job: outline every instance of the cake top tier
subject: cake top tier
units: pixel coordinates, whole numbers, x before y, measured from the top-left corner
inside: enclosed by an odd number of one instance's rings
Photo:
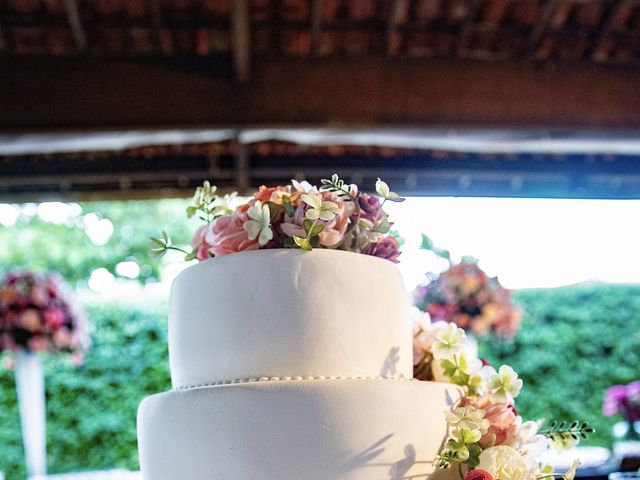
[[[389,376],[412,378],[410,302],[397,267],[391,262],[370,256],[335,250],[316,249],[310,252],[291,249],[275,249],[245,252],[204,261],[187,269],[176,278],[171,291],[169,318],[169,345],[172,380],[175,388],[240,379],[267,377],[366,377]]]

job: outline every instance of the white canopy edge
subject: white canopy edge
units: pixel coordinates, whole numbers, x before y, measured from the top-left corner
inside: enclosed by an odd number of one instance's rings
[[[547,131],[541,130],[453,129],[347,129],[274,128],[270,129],[224,129],[152,130],[58,133],[0,135],[0,156],[89,152],[116,152],[128,149],[150,146],[195,144],[217,142],[236,138],[241,142],[247,144],[270,140],[278,140],[304,145],[350,145],[406,148],[473,153],[502,154],[589,154],[640,155],[640,132]]]

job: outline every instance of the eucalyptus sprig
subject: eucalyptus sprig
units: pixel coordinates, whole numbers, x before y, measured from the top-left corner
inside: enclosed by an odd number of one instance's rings
[[[594,433],[595,429],[586,422],[575,421],[570,424],[567,422],[563,422],[553,421],[548,427],[540,429],[538,433],[542,434],[553,442],[559,444],[578,442],[579,440],[588,438],[588,434]]]
[[[335,194],[343,200],[357,202],[360,192],[355,188],[355,194],[351,193],[355,185],[346,184],[337,174],[333,174],[331,179],[321,179],[321,189]]]
[[[193,260],[196,254],[195,250],[190,252],[183,249],[173,244],[171,239],[167,233],[163,229],[161,237],[151,237],[151,250],[154,255],[158,256],[162,256],[170,250],[178,251],[185,254],[185,260]]]

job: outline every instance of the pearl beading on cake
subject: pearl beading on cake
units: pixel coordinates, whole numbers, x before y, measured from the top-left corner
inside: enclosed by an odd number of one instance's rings
[[[173,391],[191,390],[192,389],[217,386],[243,384],[271,382],[298,381],[336,380],[374,380],[397,381],[414,381],[414,378],[408,378],[401,376],[357,376],[355,377],[347,376],[277,376],[267,377],[267,376],[236,379],[192,385],[178,387],[173,389]]]

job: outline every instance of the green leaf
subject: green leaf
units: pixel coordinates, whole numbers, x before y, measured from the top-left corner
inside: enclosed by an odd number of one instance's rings
[[[195,249],[189,253],[185,255],[185,261],[190,261],[195,259],[197,253]]]
[[[313,227],[309,233],[309,236],[316,236],[320,234],[324,229],[325,228],[324,224],[318,224],[314,226]]]
[[[186,213],[188,218],[192,218],[196,213],[198,209],[196,207],[192,205],[193,206],[188,206],[186,209]]]
[[[314,225],[314,221],[310,219],[305,219],[303,222],[303,226],[305,231],[309,236],[310,232]]]
[[[422,239],[422,242],[419,248],[422,249],[426,250],[431,251],[434,249],[434,245],[432,241],[428,236],[423,233],[421,235]]]
[[[477,467],[479,464],[479,456],[483,449],[477,444],[472,444],[467,446],[469,453],[469,457],[465,463],[471,467]]]
[[[301,249],[305,251],[311,251],[312,247],[308,239],[304,237],[296,236],[294,236],[294,241],[300,248]]]
[[[291,200],[289,196],[285,195],[283,195],[282,200],[282,205],[284,209],[287,216],[292,218],[295,212],[295,208],[291,202]]]

